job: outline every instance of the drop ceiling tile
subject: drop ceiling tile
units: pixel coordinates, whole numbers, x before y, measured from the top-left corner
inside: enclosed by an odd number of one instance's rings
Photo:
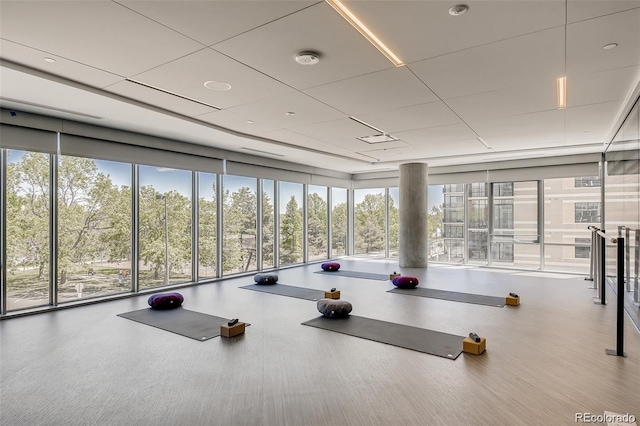
[[[446,144],[453,141],[471,139],[475,140],[476,136],[475,132],[463,123],[451,125],[413,130],[395,133],[395,136],[415,146],[420,147],[428,146],[430,148],[434,147],[440,144]],[[481,146],[481,142],[475,141]]]
[[[553,129],[554,132],[563,132],[565,123],[565,110],[552,109],[552,110],[523,114],[499,117],[488,120],[484,119],[476,120],[472,120],[468,122],[484,141],[491,146],[491,138],[500,135],[512,135],[540,131],[544,129]]]
[[[106,91],[120,95],[126,98],[141,102],[148,105],[157,107],[187,116],[194,116],[212,112],[217,110],[211,107],[176,96],[159,91],[127,81],[123,81],[107,87]]]
[[[567,74],[594,72],[618,68],[640,65],[640,8],[571,24],[567,28]],[[615,49],[604,50],[603,46],[612,43],[619,44]]]
[[[338,119],[344,117],[344,114],[300,92],[292,92],[283,95],[271,97],[266,99],[233,107],[228,109],[229,111],[240,115],[256,122],[270,123],[274,128],[290,128],[307,125],[313,123]],[[293,112],[295,115],[286,115],[287,112]]]
[[[622,106],[622,100],[580,106],[566,109],[566,126],[567,132],[578,134],[583,133],[587,131],[594,135],[607,134],[612,130],[618,115]]]
[[[429,103],[379,112],[374,112],[362,114],[357,117],[368,123],[389,133],[392,133],[423,128],[442,126],[461,122],[460,118],[443,102],[439,101]]]
[[[269,122],[263,122],[252,120],[252,124],[247,122],[249,119],[239,114],[226,110],[219,110],[221,111],[212,112],[197,116],[196,119],[237,132],[248,134],[257,134],[270,131],[278,128]]]
[[[99,69],[90,67],[77,62],[71,61],[65,58],[5,40],[0,40],[0,57],[4,60],[11,61],[34,69],[70,80],[98,88],[110,85],[122,80],[122,77]],[[56,60],[55,64],[44,61],[44,58],[51,58]]]
[[[121,4],[203,44],[210,45],[235,36],[312,5],[316,1],[304,1],[300,0],[292,1],[204,1],[200,0],[186,1],[165,1],[117,1]]]
[[[530,81],[528,85],[523,85],[519,87],[514,87],[446,100],[449,107],[467,122],[508,116],[557,109],[556,90],[556,79],[541,81]]]
[[[611,14],[622,11],[640,7],[640,0],[634,0],[621,1],[615,0],[592,0],[588,1],[580,0],[568,0],[567,5],[567,14],[568,22],[572,23]]]
[[[304,89],[352,77],[394,67],[388,60],[325,2],[321,2],[313,6],[230,39],[214,45],[213,48],[296,89]],[[319,52],[321,62],[312,66],[299,65],[294,59],[297,53],[308,50]]]
[[[349,8],[378,35],[380,39],[406,63],[410,63],[428,58],[558,26],[565,25],[565,1],[497,1],[475,0],[463,2],[469,6],[469,11],[463,15],[452,17],[447,11],[456,3],[437,1],[407,1],[403,2],[383,1],[346,1]]]
[[[203,45],[139,14],[117,3],[108,1],[1,1],[0,34],[1,38],[99,69],[123,76],[130,76],[201,49]]]
[[[620,100],[624,100],[628,94],[630,88],[640,75],[640,66],[631,66],[629,67],[590,73],[578,73],[567,76],[567,105],[570,107],[614,101]]]
[[[133,76],[135,80],[224,109],[265,98],[292,92],[291,88],[211,49],[206,48],[143,73]],[[226,91],[217,91],[208,89],[203,84],[208,81],[224,82],[231,85],[231,89]]]
[[[357,116],[376,111],[383,111],[435,101],[439,99],[406,67],[399,67],[376,72],[308,89],[303,92],[342,111],[348,115]]]
[[[410,64],[409,68],[443,100],[526,84],[532,79],[546,79],[553,82],[558,77],[564,75],[564,28],[559,27],[480,46]]]

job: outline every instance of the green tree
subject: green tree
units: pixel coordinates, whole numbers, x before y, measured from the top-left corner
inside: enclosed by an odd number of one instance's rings
[[[381,193],[379,194],[366,194],[363,201],[357,204],[355,209],[356,235],[356,252],[369,254],[373,252],[379,252],[384,249],[385,233],[385,195]]]
[[[307,200],[308,230],[308,235],[307,233],[309,256],[315,256],[324,255],[326,258],[327,250],[327,202],[316,193],[310,193]]]
[[[334,206],[332,212],[332,255],[341,255],[346,254],[347,228],[347,207],[346,203],[341,203]]]
[[[49,205],[49,155],[38,153],[26,152],[19,162],[7,164],[7,269],[14,274],[17,268],[35,268],[37,272],[37,280],[44,280],[49,265],[49,218],[50,214]]]
[[[215,181],[212,186],[214,197],[213,199],[206,199],[202,197],[199,200],[199,248],[198,252],[199,262],[199,266],[203,268],[216,268],[217,244],[217,201]]]
[[[290,264],[299,262],[302,254],[303,234],[303,219],[302,212],[298,205],[295,196],[291,196],[291,200],[287,203],[285,213],[282,217],[281,222],[281,229],[280,260],[282,264]]]
[[[243,187],[232,193],[225,191],[223,199],[224,210],[223,215],[224,228],[223,245],[223,268],[225,272],[245,271],[256,268],[256,260],[255,256],[256,248],[257,218],[257,194],[248,187]]]
[[[262,236],[263,258],[263,265],[268,266],[274,266],[274,205],[267,192],[263,192],[262,205]]]
[[[389,248],[397,250],[399,247],[399,209],[395,205],[393,197],[390,196],[388,201],[389,215]]]

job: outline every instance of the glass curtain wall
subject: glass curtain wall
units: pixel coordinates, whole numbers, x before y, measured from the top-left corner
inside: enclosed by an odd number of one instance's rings
[[[385,257],[386,227],[386,198],[384,189],[358,189],[354,191],[355,218],[354,216],[355,230],[355,255],[371,257]]]
[[[475,183],[467,184],[468,208],[467,230],[468,246],[468,262],[476,264],[486,264],[488,260],[488,234],[489,222],[487,184],[483,182],[479,183]]]
[[[6,171],[6,281],[7,310],[11,311],[39,306],[48,305],[50,296],[49,290],[50,252],[51,235],[50,228],[50,168],[52,159],[49,154],[8,149]]]
[[[237,273],[257,270],[257,237],[257,179],[253,178],[229,175],[224,175],[223,184],[223,274],[227,275]]]
[[[544,179],[544,237],[545,269],[589,274],[590,269],[591,243],[591,232],[587,228],[590,224],[600,227],[601,213],[601,183],[599,177],[595,176],[585,177]]]
[[[303,227],[303,185],[298,183],[284,182],[280,182],[279,194],[280,196],[280,240],[279,253],[280,265],[287,265],[299,263],[303,262],[303,246],[304,242]]]
[[[640,108],[637,100],[635,105],[605,153],[606,164],[605,171],[605,213],[604,227],[608,236],[614,237],[620,234],[625,238],[624,256],[625,260],[625,308],[636,325],[640,327],[640,285],[639,281],[640,235]],[[616,265],[617,248],[609,242],[606,259],[607,275],[611,277],[617,282]]]
[[[540,269],[540,254],[538,228],[538,181],[526,181],[524,182],[509,182],[493,183],[493,226],[491,242],[491,257],[493,265],[505,265],[528,269]]]
[[[323,186],[308,185],[307,208],[307,227],[308,231],[307,236],[308,260],[310,261],[327,259],[328,255],[328,209],[327,200],[328,188]]]
[[[57,280],[58,302],[72,301],[83,298],[131,291],[131,223],[132,217],[131,164],[113,162],[68,156],[61,156],[58,165],[57,198],[58,220],[58,251]]]
[[[399,258],[399,187],[393,187],[389,188],[388,213],[388,240],[389,258]]]
[[[201,279],[213,278],[217,277],[217,267],[216,263],[217,253],[217,191],[216,174],[200,172],[199,177],[198,221],[198,278]]]
[[[332,203],[331,210],[331,244],[332,244],[330,257],[342,256],[346,254],[347,240],[347,190],[342,188],[331,188],[331,199]]]
[[[265,180],[262,181],[263,190],[262,199],[262,262],[261,269],[275,268],[274,246],[275,230],[274,226],[275,222],[275,208],[274,204],[275,190],[275,182],[272,180]]]
[[[192,237],[192,175],[190,171],[150,166],[139,166],[139,244],[140,248],[139,259],[139,275],[138,280],[140,288],[149,288],[172,284],[192,281],[191,271],[192,259],[191,247]]]
[[[444,223],[444,185],[429,185],[427,190],[428,204],[428,251],[429,249],[428,260],[433,261],[442,262],[446,261],[445,246],[443,235]]]

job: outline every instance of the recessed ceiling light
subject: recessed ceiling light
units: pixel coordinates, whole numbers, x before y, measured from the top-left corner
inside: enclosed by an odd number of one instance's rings
[[[46,57],[48,58],[44,58],[44,61],[51,63],[55,63],[57,61],[53,58],[52,58]]]
[[[449,14],[453,16],[458,16],[463,14],[467,12],[469,8],[467,5],[461,4],[453,7],[449,9]]]
[[[225,82],[217,81],[208,81],[204,83],[205,87],[211,90],[220,91],[227,91],[231,89],[231,85]]]
[[[295,114],[295,112],[289,111],[290,112],[286,112],[285,115],[288,116],[294,116]]]
[[[604,50],[610,50],[615,48],[619,45],[616,43],[610,43],[604,46],[603,47]]]
[[[320,55],[318,53],[310,51],[305,51],[297,54],[295,58],[296,62],[303,65],[314,65],[318,63],[320,59]]]
[[[251,120],[247,120],[246,123],[248,124],[252,124],[255,123]]]

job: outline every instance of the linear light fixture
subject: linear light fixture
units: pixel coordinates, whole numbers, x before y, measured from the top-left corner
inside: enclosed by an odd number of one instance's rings
[[[403,66],[406,64],[394,54],[381,40],[358,19],[340,0],[324,0],[333,8],[347,21],[356,29],[373,45],[382,53],[397,67]]]
[[[558,109],[565,109],[566,107],[566,76],[558,78],[557,79],[557,95]]]
[[[349,116],[348,118],[359,123],[376,131],[384,135],[387,133],[384,131],[355,117],[353,116]]]

